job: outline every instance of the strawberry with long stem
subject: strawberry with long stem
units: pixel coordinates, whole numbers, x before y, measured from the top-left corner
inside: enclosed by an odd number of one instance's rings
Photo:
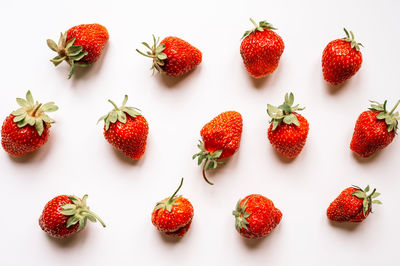
[[[156,226],[157,230],[166,234],[170,236],[179,237],[183,237],[189,229],[194,215],[194,210],[192,205],[189,200],[181,196],[177,196],[177,194],[181,188],[183,183],[183,178],[182,178],[179,186],[171,196],[157,203],[152,213],[152,222],[154,226]]]
[[[49,201],[45,206],[39,220],[39,224],[43,231],[56,238],[64,238],[69,237],[79,232],[85,228],[88,220],[92,222],[99,221],[103,227],[107,227],[100,217],[90,210],[86,203],[88,195],[84,195],[82,199],[75,196],[60,195]]]
[[[217,168],[220,165],[225,163],[220,159],[231,157],[239,148],[243,126],[243,122],[241,114],[235,111],[228,111],[220,114],[204,125],[200,132],[202,139],[198,145],[200,152],[193,155],[192,159],[198,158],[198,165],[203,164],[202,169],[203,177],[208,184],[213,185],[213,183],[209,181],[206,175],[206,171]]]

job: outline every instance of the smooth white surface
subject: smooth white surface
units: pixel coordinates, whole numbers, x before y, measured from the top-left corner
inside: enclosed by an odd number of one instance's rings
[[[21,159],[13,159],[0,149],[0,199],[2,203],[0,226],[2,232],[0,265],[295,265],[398,265],[400,257],[398,250],[399,225],[398,170],[400,144],[397,136],[389,147],[371,159],[361,160],[353,156],[349,149],[354,124],[359,114],[368,107],[368,99],[382,101],[388,98],[390,107],[399,98],[398,71],[400,38],[398,33],[400,1],[235,1],[63,1],[2,1],[0,11],[1,88],[0,109],[1,120],[18,107],[14,98],[23,96],[30,88],[35,99],[42,101],[54,100],[60,109],[51,116],[58,122],[51,128],[51,138],[42,149]],[[230,109],[242,112],[244,124],[241,146],[236,155],[222,168],[209,175],[215,186],[210,186],[203,181],[200,169],[190,157],[195,153],[201,127],[219,113]],[[48,60],[55,55],[46,45],[46,38],[57,39],[60,32],[78,24],[95,22],[105,25],[110,32],[110,40],[101,59],[88,69],[79,69],[71,80],[67,80],[68,68],[65,62],[56,69]],[[101,125],[96,125],[97,119],[113,108],[106,99],[121,103],[125,93],[129,94],[129,105],[140,108],[148,121],[150,130],[146,154],[140,161],[134,162],[115,151],[104,139]],[[289,161],[277,156],[266,137],[268,122],[266,103],[279,104],[288,90],[295,92],[295,102],[307,107],[302,113],[310,122],[310,131],[305,148],[297,159]],[[58,194],[73,194],[80,196],[89,193],[88,205],[108,224],[105,230],[98,224],[91,224],[81,233],[69,240],[60,241],[49,238],[40,228],[37,221],[46,202]],[[264,80],[253,80],[246,73],[239,53],[240,39],[244,31],[252,27],[249,17],[259,20],[266,19],[276,27],[286,46],[277,71]],[[182,79],[167,78],[160,75],[151,76],[149,60],[137,54],[135,48],[143,49],[142,41],[150,42],[152,33],[163,38],[169,35],[181,37],[203,51],[203,61],[197,69]],[[332,89],[323,81],[320,62],[323,49],[329,41],[343,36],[342,26],[354,31],[357,40],[366,46],[362,50],[364,61],[358,74],[338,90]],[[270,198],[283,213],[281,224],[267,237],[260,241],[246,241],[234,230],[234,218],[231,214],[237,199],[252,193],[260,193]],[[342,189],[352,184],[363,186],[369,184],[379,190],[384,206],[375,206],[375,212],[361,225],[335,225],[328,222],[324,211]],[[185,180],[181,193],[190,199],[196,211],[191,229],[183,239],[176,241],[164,237],[154,229],[150,217],[155,203],[173,192],[183,175]]]

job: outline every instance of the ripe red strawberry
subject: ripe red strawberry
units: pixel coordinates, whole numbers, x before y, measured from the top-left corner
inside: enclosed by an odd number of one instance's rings
[[[34,101],[31,93],[29,90],[26,95],[26,100],[21,98],[17,98],[17,102],[21,107],[21,108],[11,113],[4,121],[1,132],[1,142],[4,149],[7,152],[11,155],[16,157],[21,156],[38,149],[47,142],[49,134],[50,124],[55,122],[45,112],[53,112],[59,109],[53,102],[50,102],[43,104]]]
[[[337,85],[351,78],[360,69],[362,62],[362,55],[360,51],[360,46],[364,46],[360,43],[357,43],[354,39],[354,34],[350,30],[350,36],[346,29],[344,29],[346,36],[345,38],[332,41],[326,46],[323,52],[322,59],[322,67],[323,75],[325,80],[333,85]]]
[[[235,211],[234,209],[233,214],[235,217],[235,226],[237,231],[244,237],[252,239],[257,239],[265,236],[271,232],[280,222],[282,217],[281,211],[275,207],[272,201],[265,197],[261,195],[257,194],[252,194],[239,201],[238,200]]]
[[[287,158],[293,158],[299,155],[305,144],[308,135],[309,125],[305,118],[296,112],[298,110],[302,110],[305,108],[299,108],[298,105],[292,106],[294,102],[294,96],[291,92],[290,95],[286,93],[284,103],[277,107],[268,104],[267,112],[272,119],[268,131],[268,139],[275,149],[283,156]]]
[[[201,63],[202,59],[202,52],[187,42],[179,38],[175,37],[167,37],[161,41],[159,45],[159,37],[157,40],[153,34],[153,39],[154,43],[151,48],[146,42],[141,43],[151,50],[146,53],[144,53],[136,49],[136,51],[145,56],[153,59],[153,64],[151,68],[154,74],[155,69],[160,72],[170,76],[180,76],[188,72],[196,67]]]
[[[277,30],[271,24],[265,21],[260,21],[258,26],[253,19],[250,19],[255,27],[253,30],[246,31],[242,38],[243,40],[241,44],[240,51],[244,64],[249,74],[255,78],[262,78],[273,72],[278,66],[280,58],[284,50],[284,43],[281,37],[272,30]]]
[[[87,194],[81,199],[75,196],[60,195],[54,198],[47,203],[39,219],[39,224],[43,231],[56,238],[64,238],[69,237],[85,228],[88,219],[93,222],[99,221],[103,227],[106,227],[104,223],[97,215],[90,211],[86,204]]]
[[[371,107],[368,111],[361,113],[356,123],[352,139],[350,145],[350,149],[354,151],[358,155],[362,157],[368,157],[378,151],[383,149],[391,143],[395,136],[398,125],[398,121],[400,117],[398,112],[393,113],[399,104],[400,100],[399,100],[393,109],[389,113],[386,109],[387,100],[383,104],[373,101]]]
[[[152,213],[152,222],[154,226],[156,226],[157,230],[166,234],[167,235],[177,237],[183,237],[190,227],[193,218],[194,212],[193,207],[189,200],[181,196],[176,196],[181,187],[183,183],[183,177],[180,184],[178,188],[171,197],[165,199],[157,203]]]
[[[198,146],[200,152],[192,156],[193,160],[198,156],[198,165],[202,164],[204,160],[203,169],[203,176],[206,182],[213,185],[206,177],[205,171],[217,168],[218,164],[223,164],[223,162],[218,160],[230,157],[236,152],[240,145],[243,123],[241,114],[235,111],[228,111],[220,114],[203,127],[200,132],[202,140]]]
[[[65,33],[61,34],[58,45],[52,40],[48,39],[47,44],[50,49],[58,53],[58,55],[51,60],[55,66],[59,65],[64,60],[71,66],[68,78],[71,78],[75,70],[75,66],[87,66],[97,61],[101,54],[105,45],[109,38],[108,30],[103,26],[99,24],[82,24],[71,28]]]
[[[141,111],[139,109],[132,107],[126,107],[125,105],[128,99],[128,95],[125,95],[122,106],[118,107],[112,100],[108,100],[114,107],[114,109],[106,115],[100,118],[98,121],[104,120],[105,123],[104,128],[104,136],[109,143],[113,145],[117,149],[129,157],[136,160],[141,158],[145,151],[147,141],[148,129],[149,131],[147,120],[137,111]]]
[[[349,187],[342,191],[338,197],[331,203],[327,210],[327,216],[330,220],[338,222],[362,222],[369,214],[372,210],[372,204],[383,204],[378,200],[372,200],[380,195],[375,188],[370,195],[366,195],[370,188],[368,185],[364,190],[356,186],[352,186],[354,187]]]

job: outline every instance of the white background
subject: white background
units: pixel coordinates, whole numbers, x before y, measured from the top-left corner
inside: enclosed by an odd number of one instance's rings
[[[38,151],[19,159],[12,158],[0,149],[1,252],[0,265],[295,265],[399,265],[398,241],[400,234],[398,188],[400,184],[398,169],[400,144],[397,136],[390,146],[370,159],[360,160],[353,155],[349,146],[355,122],[359,114],[367,108],[369,99],[381,101],[388,99],[391,107],[399,97],[398,70],[400,38],[398,33],[400,1],[209,1],[41,1],[4,1],[0,3],[1,61],[0,67],[1,79],[0,115],[2,120],[18,107],[14,98],[25,96],[27,89],[31,89],[35,100],[56,102],[60,109],[51,115],[57,122],[51,129],[51,136],[47,144]],[[200,169],[190,157],[196,152],[201,126],[225,110],[237,110],[243,115],[244,124],[241,147],[226,165],[209,175],[215,186],[210,186],[203,181]],[[58,41],[59,33],[75,25],[95,22],[106,25],[111,37],[101,59],[88,69],[79,69],[71,80],[67,80],[68,67],[65,62],[56,69],[48,60],[55,55],[46,45],[47,37]],[[148,145],[144,158],[134,162],[115,151],[104,139],[102,125],[96,125],[97,119],[112,109],[109,98],[120,104],[126,92],[129,96],[129,105],[140,108],[149,123]],[[266,111],[267,103],[280,104],[286,91],[295,92],[295,102],[307,107],[302,113],[311,125],[305,148],[297,159],[289,161],[277,156],[267,139],[268,117]],[[56,240],[49,237],[39,228],[38,219],[46,202],[58,194],[73,194],[80,196],[89,193],[88,205],[108,224],[104,230],[99,224],[89,224],[85,230],[69,240]],[[284,39],[285,47],[278,69],[264,80],[252,80],[244,69],[239,51],[241,34],[252,27],[249,17],[259,20],[266,19],[279,29],[277,33]],[[152,33],[163,38],[170,35],[184,38],[203,52],[203,61],[197,69],[183,78],[169,78],[149,72],[150,60],[135,53],[143,41],[150,42]],[[326,44],[333,39],[344,37],[343,26],[354,31],[357,41],[364,43],[363,64],[358,74],[340,88],[332,88],[323,81],[321,69],[321,55]],[[282,221],[268,237],[258,241],[245,240],[235,231],[232,211],[237,200],[251,193],[260,193],[270,198],[283,213]],[[376,187],[382,195],[383,206],[376,206],[366,221],[358,225],[339,225],[328,222],[325,212],[330,202],[345,188],[352,184]],[[151,212],[156,202],[170,195],[178,185],[180,177],[186,177],[181,193],[194,204],[195,214],[190,231],[179,242],[160,235],[151,223]]]

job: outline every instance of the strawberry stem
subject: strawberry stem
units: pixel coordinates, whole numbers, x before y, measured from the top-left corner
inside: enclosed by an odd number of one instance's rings
[[[144,53],[137,49],[136,50],[137,52],[144,56],[152,58],[155,58],[155,55],[149,55]]]
[[[116,110],[119,110],[119,108],[113,101],[109,99],[108,101],[114,106]]]
[[[35,107],[35,108],[30,114],[30,116],[35,117],[36,114],[38,110],[42,105],[41,103],[39,104]]]
[[[256,22],[251,18],[250,19],[251,23],[252,22],[256,29],[257,27],[258,29],[258,26]]]
[[[173,201],[173,199],[180,189],[182,187],[183,181],[184,178],[181,178],[181,181],[179,186],[172,196],[170,197],[167,203],[167,204],[171,204]]]
[[[398,100],[396,104],[393,108],[389,113],[390,116],[396,109],[400,103],[400,100]]]
[[[208,161],[208,160],[207,158],[204,164],[203,163],[202,174],[204,179],[208,184],[213,185],[215,185],[207,179],[206,172],[206,168]]]
[[[90,214],[95,217],[96,217],[96,219],[100,222],[103,227],[106,227],[105,223],[104,223],[100,217],[93,212],[87,209],[85,210],[84,210],[80,213],[86,213]]]

